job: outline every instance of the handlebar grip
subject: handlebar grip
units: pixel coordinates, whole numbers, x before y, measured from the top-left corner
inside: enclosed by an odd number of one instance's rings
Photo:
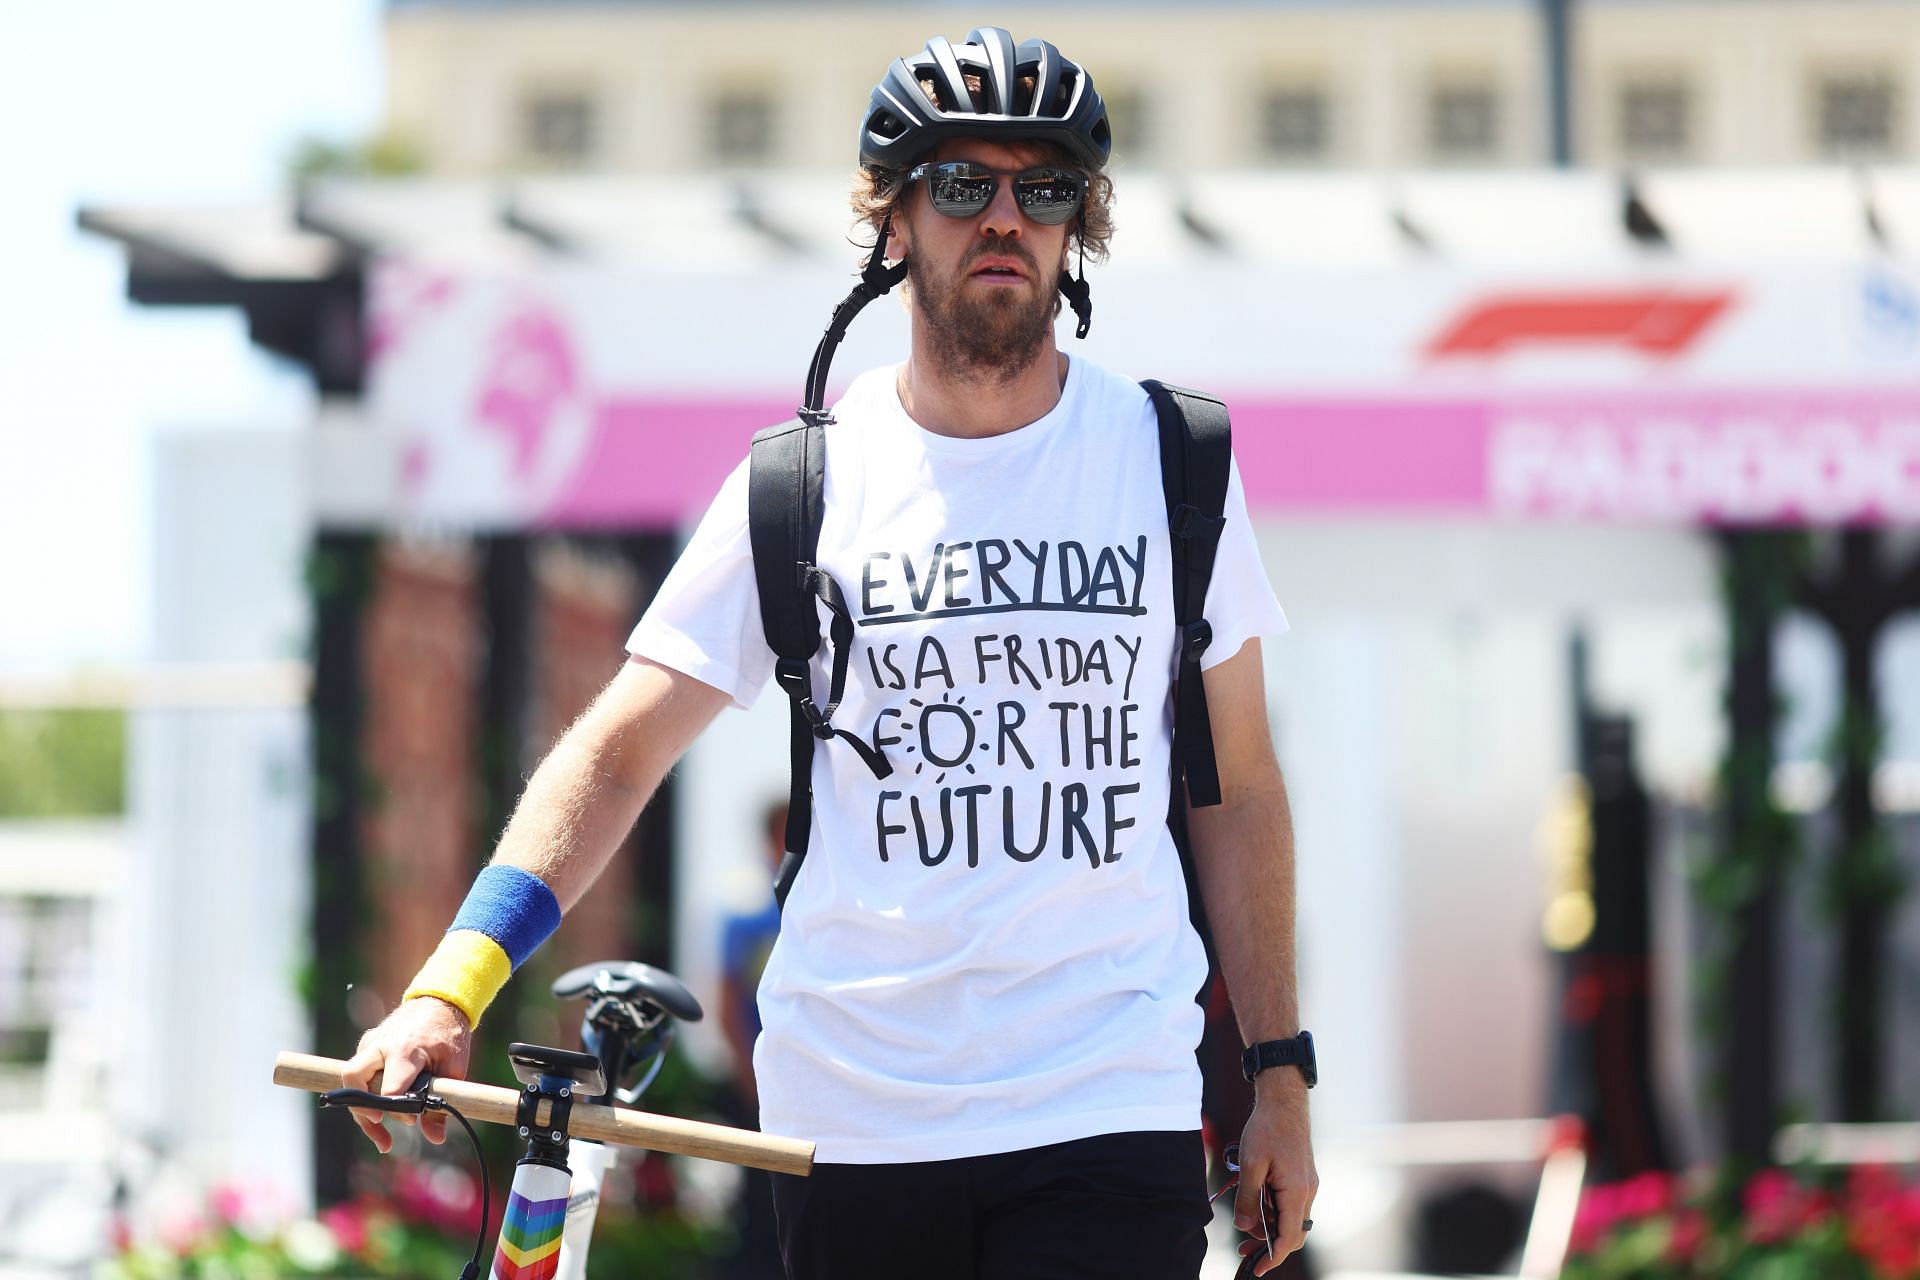
[[[812,1142],[623,1108],[576,1102],[567,1125],[571,1136],[704,1158],[802,1176],[810,1174],[816,1145]],[[470,1120],[515,1125],[520,1093],[515,1090],[438,1076],[431,1089]],[[342,1089],[345,1061],[285,1051],[277,1055],[273,1076],[275,1084],[320,1093]],[[536,1113],[536,1124],[545,1121],[550,1104],[542,1101]]]

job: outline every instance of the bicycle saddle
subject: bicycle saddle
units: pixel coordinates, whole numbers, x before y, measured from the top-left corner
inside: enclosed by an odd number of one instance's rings
[[[580,966],[563,974],[551,984],[551,993],[557,999],[608,995],[623,999],[649,1001],[662,1007],[680,1021],[697,1022],[703,1018],[701,1004],[684,983],[667,971],[637,961],[603,961]]]

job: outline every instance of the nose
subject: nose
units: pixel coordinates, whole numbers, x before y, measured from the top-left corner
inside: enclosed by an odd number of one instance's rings
[[[1018,237],[1022,232],[1023,215],[1014,196],[1013,183],[1010,177],[997,179],[994,196],[977,221],[980,235],[994,237]]]

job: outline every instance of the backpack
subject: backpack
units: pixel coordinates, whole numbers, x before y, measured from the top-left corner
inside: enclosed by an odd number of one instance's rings
[[[857,734],[833,726],[832,718],[843,696],[855,626],[838,584],[814,563],[823,516],[824,415],[803,416],[756,433],[751,448],[748,500],[750,540],[764,631],[776,658],[775,677],[790,702],[790,793],[783,859],[775,881],[775,898],[782,908],[807,852],[811,825],[811,766],[816,741],[843,740],[880,779],[892,773],[886,758]],[[1212,940],[1205,921],[1181,800],[1182,785],[1193,806],[1218,805],[1221,796],[1200,660],[1211,640],[1211,628],[1202,615],[1223,521],[1230,466],[1230,424],[1225,404],[1207,394],[1151,380],[1143,381],[1158,417],[1162,477],[1172,549],[1172,597],[1179,630],[1169,823],[1181,858],[1193,923],[1214,963]],[[810,664],[821,643],[819,605],[828,608],[832,662],[826,705],[815,701]]]

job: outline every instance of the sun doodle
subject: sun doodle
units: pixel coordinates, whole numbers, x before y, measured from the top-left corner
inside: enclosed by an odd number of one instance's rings
[[[980,741],[976,721],[982,717],[981,709],[965,707],[966,697],[955,698],[948,692],[938,703],[928,704],[917,698],[909,699],[911,706],[920,708],[917,723],[900,722],[901,730],[918,735],[917,746],[910,741],[904,748],[905,754],[916,754],[922,758],[915,762],[914,773],[920,775],[929,762],[942,771],[932,780],[937,784],[945,780],[948,770],[963,767],[968,775],[978,773],[970,758],[974,751],[987,752],[990,744]]]

